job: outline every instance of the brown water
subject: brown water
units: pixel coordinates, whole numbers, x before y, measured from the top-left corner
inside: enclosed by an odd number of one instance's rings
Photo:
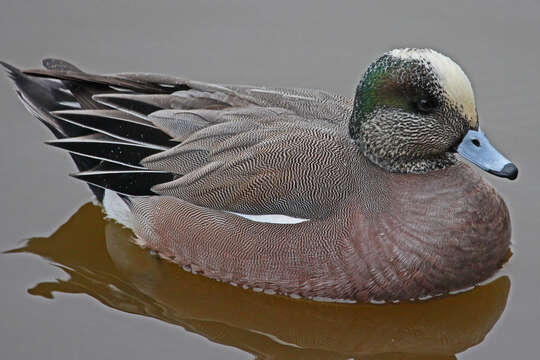
[[[17,254],[0,254],[0,346],[2,359],[250,359],[351,359],[475,359],[536,358],[540,329],[540,312],[536,306],[540,291],[540,245],[536,230],[540,213],[539,161],[540,133],[537,116],[540,46],[540,4],[536,2],[452,1],[452,8],[432,1],[374,2],[370,5],[353,2],[307,2],[295,4],[280,1],[252,4],[248,1],[198,1],[188,5],[177,1],[121,1],[92,3],[88,1],[3,1],[0,8],[0,58],[21,66],[37,66],[41,57],[53,55],[70,59],[86,69],[103,72],[146,71],[169,73],[216,82],[323,88],[350,96],[366,64],[389,48],[407,46],[436,47],[460,62],[474,83],[481,124],[494,143],[520,167],[519,179],[511,182],[484,175],[499,189],[510,207],[513,224],[513,256],[501,277],[471,292],[419,304],[381,306],[313,303],[254,293],[186,273],[128,243],[129,234],[102,219],[99,210],[86,202],[91,198],[86,186],[67,176],[74,168],[66,154],[41,144],[51,136],[16,100],[7,79],[0,79],[0,218],[2,233],[0,251],[16,250]]]

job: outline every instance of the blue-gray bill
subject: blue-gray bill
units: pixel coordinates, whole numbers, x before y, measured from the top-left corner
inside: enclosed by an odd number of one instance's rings
[[[495,149],[490,143],[486,136],[481,129],[476,130],[469,130],[457,148],[457,152],[462,156],[482,169],[494,175],[507,178],[513,180],[517,178],[518,170],[514,164]]]

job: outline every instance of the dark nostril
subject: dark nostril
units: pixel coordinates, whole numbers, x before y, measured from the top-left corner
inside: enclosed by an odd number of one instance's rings
[[[480,147],[480,141],[477,139],[473,139],[472,141],[473,145],[477,146],[475,147]]]

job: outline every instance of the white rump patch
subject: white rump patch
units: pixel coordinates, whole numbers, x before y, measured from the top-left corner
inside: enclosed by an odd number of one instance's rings
[[[395,49],[387,53],[392,56],[403,59],[409,59],[424,60],[430,63],[449,99],[451,101],[458,106],[462,106],[464,111],[470,122],[471,126],[476,127],[478,123],[473,88],[468,78],[459,65],[455,63],[452,59],[432,49]]]
[[[245,214],[227,211],[228,213],[236,215],[252,221],[262,223],[285,224],[295,224],[304,222],[310,220],[308,219],[291,217],[286,215],[276,214],[259,215]]]
[[[129,228],[133,228],[133,216],[129,208],[125,202],[121,199],[119,195],[114,192],[110,190],[105,190],[104,196],[102,204],[108,218],[112,219],[124,226]]]

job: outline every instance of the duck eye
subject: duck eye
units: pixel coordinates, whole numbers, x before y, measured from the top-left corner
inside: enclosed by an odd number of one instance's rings
[[[416,106],[417,110],[421,113],[426,114],[430,113],[436,108],[437,104],[434,100],[424,98],[419,100],[416,104]]]

